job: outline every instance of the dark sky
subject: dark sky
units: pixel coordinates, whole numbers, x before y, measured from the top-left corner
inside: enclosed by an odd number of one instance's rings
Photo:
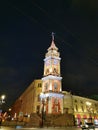
[[[42,78],[43,74],[43,70],[44,64],[43,60],[47,51],[47,49],[50,45],[51,41],[51,32],[55,32],[55,41],[56,45],[59,49],[61,56],[61,74],[63,78],[62,83],[62,88],[66,91],[70,91],[74,94],[84,96],[88,96],[98,94],[98,35],[98,0],[2,0],[0,3],[0,94],[6,94],[6,102],[5,106],[9,107],[16,99],[30,84],[34,79],[38,79]]]

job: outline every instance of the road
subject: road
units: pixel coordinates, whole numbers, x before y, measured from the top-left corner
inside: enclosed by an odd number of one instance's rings
[[[62,128],[60,127],[52,128],[50,127],[46,128],[48,127],[40,128],[22,128],[16,127],[18,128],[7,127],[3,127],[3,125],[0,129],[1,130],[42,130],[40,129],[45,130],[83,130],[81,128],[73,127],[66,127]],[[98,128],[95,128],[95,130],[98,130]]]
[[[22,128],[18,127],[14,128],[10,127],[3,127],[3,125],[0,129],[1,130],[82,130],[80,128],[72,127],[66,127],[64,128],[58,127],[52,128],[50,127],[46,128],[48,127],[40,128]]]

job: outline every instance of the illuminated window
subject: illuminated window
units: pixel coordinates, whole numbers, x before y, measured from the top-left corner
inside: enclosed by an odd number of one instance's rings
[[[78,106],[76,104],[76,111],[78,111]]]
[[[53,74],[58,74],[58,71],[55,67],[53,70]]]
[[[42,87],[41,83],[38,83],[38,87]]]
[[[54,90],[57,90],[58,86],[56,82],[54,82]]]
[[[48,90],[48,83],[45,83],[45,90]]]
[[[81,104],[83,104],[83,101],[80,101]]]
[[[37,100],[38,101],[40,101],[40,95],[39,93]]]
[[[36,112],[39,113],[40,108],[39,104],[36,109]]]
[[[58,99],[56,97],[54,100],[55,105],[56,104],[58,104]]]
[[[77,101],[75,98],[74,102],[76,103]]]
[[[56,106],[55,105],[54,112],[58,112],[58,106]]]
[[[50,74],[49,73],[49,69],[46,70],[46,75]]]
[[[84,112],[84,109],[82,105],[81,108],[82,112]]]

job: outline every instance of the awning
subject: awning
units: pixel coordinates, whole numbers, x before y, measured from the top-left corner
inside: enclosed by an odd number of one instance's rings
[[[85,115],[82,116],[84,117],[82,118],[87,119],[87,116]]]
[[[89,116],[89,119],[92,119],[92,116]]]
[[[95,117],[94,115],[94,119],[97,119],[96,115]]]
[[[81,115],[79,114],[77,114],[77,118],[81,118]]]

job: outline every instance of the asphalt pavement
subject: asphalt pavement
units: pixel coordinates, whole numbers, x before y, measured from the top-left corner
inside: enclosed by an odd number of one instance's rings
[[[48,127],[38,128],[23,128],[19,126],[15,128],[16,127],[6,127],[2,126],[0,129],[1,130],[83,130],[81,128],[75,127],[50,127],[46,128]],[[98,128],[95,128],[95,130],[98,130]]]
[[[40,129],[45,130],[82,130],[80,128],[74,127],[50,127],[46,128],[48,127],[38,128],[23,128],[19,126],[15,128],[16,127],[7,127],[1,126],[0,130],[42,130]]]

